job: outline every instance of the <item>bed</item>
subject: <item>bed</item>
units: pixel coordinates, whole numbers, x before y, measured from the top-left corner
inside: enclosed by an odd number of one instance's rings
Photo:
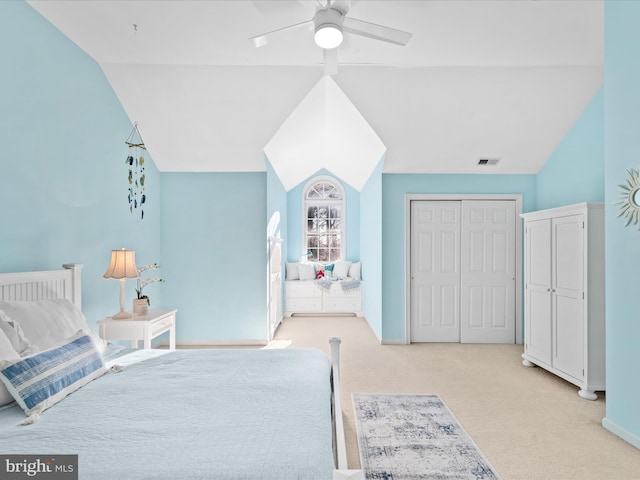
[[[270,349],[134,350],[103,343],[88,327],[81,313],[80,264],[69,264],[62,270],[0,275],[0,320],[21,358],[0,358],[1,379],[8,392],[21,401],[0,406],[0,455],[78,455],[78,478],[99,480],[116,478],[143,479],[323,479],[362,478],[362,472],[347,469],[339,385],[339,338],[331,338],[331,359],[315,349]],[[16,380],[37,369],[41,373],[44,367],[59,358],[71,363],[80,362],[88,380],[79,388],[42,400]],[[23,315],[19,308],[44,307],[71,308],[77,313],[70,326],[58,326],[45,334],[20,319],[6,320]],[[34,342],[27,346],[30,337],[45,345],[44,336],[66,335],[80,325],[84,327],[65,339],[43,349]],[[20,329],[24,343],[20,344],[16,331]],[[46,323],[48,312],[38,315]]]

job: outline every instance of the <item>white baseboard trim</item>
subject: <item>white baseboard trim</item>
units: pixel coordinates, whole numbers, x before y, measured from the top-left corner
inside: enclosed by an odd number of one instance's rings
[[[637,436],[604,417],[602,420],[602,424],[604,428],[608,430],[612,433],[626,441],[635,447],[640,449],[640,437]]]
[[[381,342],[382,345],[407,345],[406,341],[403,339],[382,339]]]

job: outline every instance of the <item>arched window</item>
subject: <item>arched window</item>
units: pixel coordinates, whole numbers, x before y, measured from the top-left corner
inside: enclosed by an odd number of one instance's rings
[[[308,261],[326,263],[344,259],[345,217],[345,191],[336,179],[326,176],[314,178],[307,183],[303,191],[303,223],[304,227],[303,242],[303,249],[306,249]]]

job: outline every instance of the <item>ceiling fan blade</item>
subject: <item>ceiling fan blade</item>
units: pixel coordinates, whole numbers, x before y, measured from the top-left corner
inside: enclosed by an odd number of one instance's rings
[[[355,34],[403,46],[407,44],[412,37],[412,33],[407,32],[360,20],[349,17],[344,17],[343,30],[346,32]]]
[[[249,40],[254,47],[261,47],[267,44],[274,39],[292,30],[299,29],[306,27],[313,28],[313,20],[308,20],[303,22],[292,25],[278,29],[253,37],[249,38]]]
[[[337,55],[338,49],[334,48],[332,49],[323,49],[323,53],[324,73],[326,75],[335,75],[339,72],[337,70],[338,68],[338,62]]]

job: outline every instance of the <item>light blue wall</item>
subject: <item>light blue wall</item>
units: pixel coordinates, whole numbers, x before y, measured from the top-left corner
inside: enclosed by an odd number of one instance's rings
[[[404,341],[406,328],[405,306],[406,296],[405,284],[406,228],[405,195],[410,194],[523,194],[523,212],[535,210],[536,201],[536,179],[534,175],[439,175],[417,174],[382,174],[382,242],[383,246],[382,269],[384,273],[382,280],[382,339],[390,341]]]
[[[543,209],[583,202],[604,202],[604,98],[603,89],[600,89],[571,130],[554,152],[537,176],[537,209]]]
[[[606,427],[640,448],[640,358],[638,354],[640,342],[640,299],[636,279],[640,270],[640,233],[635,226],[624,227],[624,221],[617,217],[618,184],[625,183],[627,169],[638,169],[640,160],[640,47],[640,2],[618,1],[606,1],[605,6],[605,86],[604,90],[605,108],[605,171],[606,287],[606,332],[607,356],[606,361],[607,391],[606,418],[602,421]]]
[[[289,191],[287,195],[288,215],[288,232],[287,236],[288,240],[287,261],[292,262],[298,262],[303,253],[302,248],[302,234],[303,230],[302,219],[302,191],[307,182],[312,178],[319,175],[327,175],[333,177],[342,185],[345,190],[346,196],[346,212],[347,224],[346,247],[346,260],[353,260],[355,261],[360,259],[360,193],[328,171],[324,169],[322,169]]]
[[[83,310],[90,323],[119,311],[119,282],[102,279],[110,258],[110,250],[125,247],[136,251],[138,264],[160,262],[160,182],[158,172],[151,158],[146,156],[147,202],[144,221],[129,213],[127,198],[127,168],[124,162],[128,152],[124,143],[133,127],[97,63],[25,3],[2,1],[0,5],[0,61],[3,66],[0,78],[0,130],[0,202],[3,206],[0,234],[0,272],[60,269],[62,263],[83,263]],[[151,298],[161,303],[161,284],[147,288]],[[126,284],[128,310],[134,295],[135,281]]]
[[[267,312],[266,295],[267,273],[267,248],[266,173],[162,173],[162,242],[163,274],[166,278],[164,304],[178,309],[177,338],[187,341],[267,340]]]
[[[365,316],[378,339],[382,341],[382,264],[380,260],[382,256],[382,172],[384,159],[382,159],[361,191],[360,196],[360,258],[362,262],[362,268]]]
[[[268,159],[265,158],[266,169],[267,217],[267,235],[285,239],[287,234],[287,192]],[[287,246],[285,242],[283,246],[283,262],[286,258],[286,250]]]

